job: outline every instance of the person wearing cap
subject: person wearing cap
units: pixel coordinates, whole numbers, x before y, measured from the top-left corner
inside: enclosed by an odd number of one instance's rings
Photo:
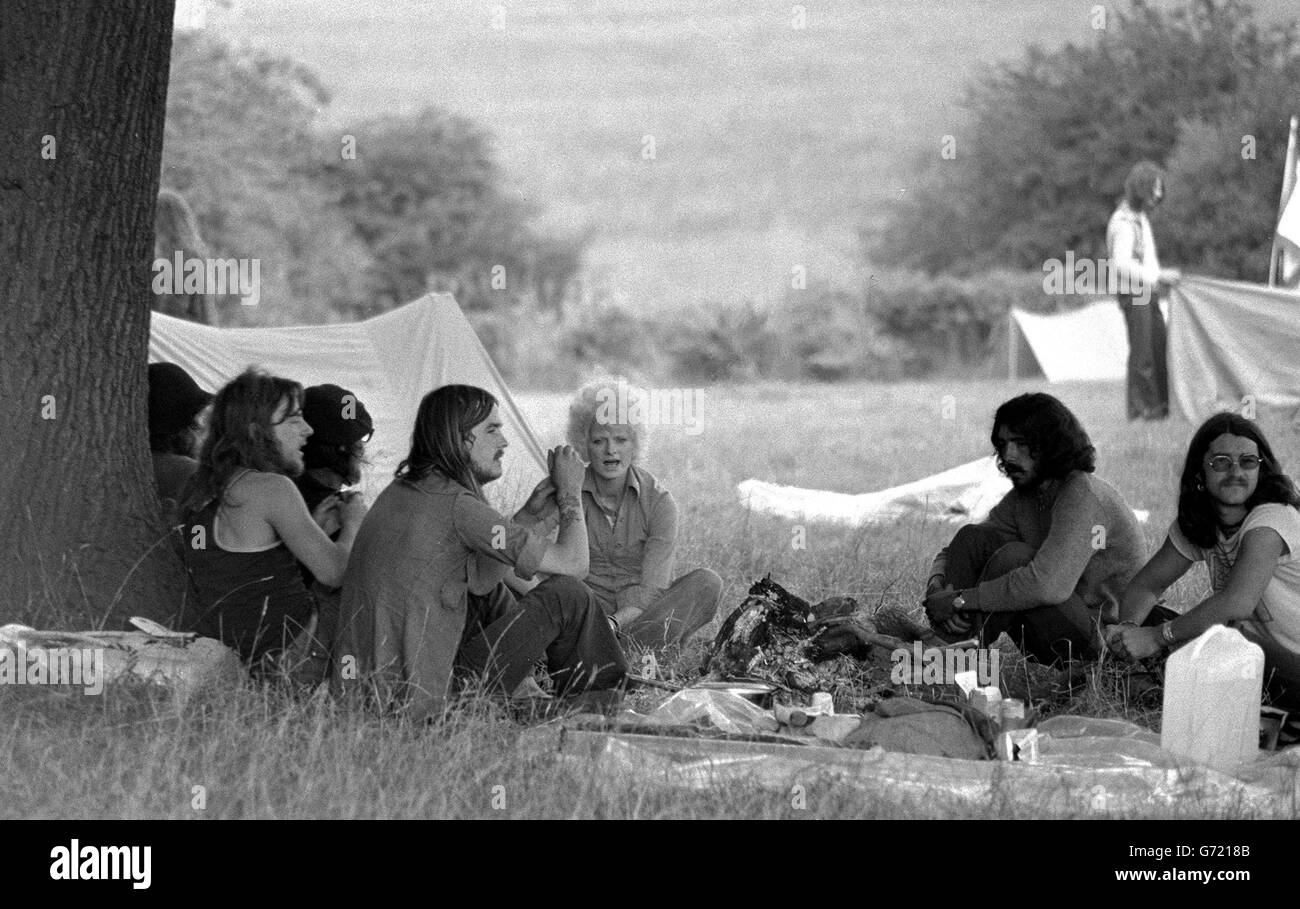
[[[304,471],[294,480],[313,519],[331,539],[337,539],[342,529],[342,510],[347,500],[361,493],[345,489],[359,482],[367,442],[373,433],[373,421],[365,406],[354,393],[335,384],[323,384],[304,389],[302,405],[303,417],[312,432],[302,450]],[[309,566],[299,563],[304,580],[319,607],[306,633],[294,645],[300,649],[289,654],[289,662],[305,663],[314,654],[332,655],[337,634],[341,604],[340,587],[326,585],[317,579]]]
[[[295,481],[310,511],[316,515],[318,507],[335,497],[346,487],[356,485],[360,479],[366,443],[373,434],[373,421],[363,402],[352,392],[332,383],[308,387],[304,392],[302,409],[304,418],[313,431],[303,449],[304,472]],[[337,527],[324,526],[327,533],[332,533]],[[328,523],[333,523],[326,513],[321,516]]]
[[[213,395],[201,389],[185,369],[175,363],[153,363],[148,366],[148,416],[150,448],[157,491],[166,511],[173,511],[185,485],[198,467],[195,456],[201,431],[201,416],[212,400]]]

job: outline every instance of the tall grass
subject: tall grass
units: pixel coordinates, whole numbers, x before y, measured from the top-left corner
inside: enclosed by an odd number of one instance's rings
[[[803,809],[787,792],[736,781],[689,792],[643,776],[594,774],[590,766],[520,742],[521,730],[497,700],[469,696],[446,724],[430,729],[378,717],[325,698],[297,699],[276,689],[248,687],[176,707],[164,694],[149,688],[115,687],[101,697],[0,685],[0,817],[314,818],[423,817],[951,817],[959,812],[950,804],[903,793],[869,793],[816,776],[807,780]],[[677,572],[708,564],[725,579],[723,614],[738,605],[750,583],[765,573],[808,600],[846,593],[864,603],[917,609],[929,560],[955,528],[924,520],[857,529],[807,525],[807,549],[796,549],[791,523],[747,513],[736,500],[735,483],[750,477],[858,493],[911,480],[987,453],[988,422],[998,402],[1029,387],[981,381],[967,384],[920,383],[883,386],[752,386],[706,389],[705,430],[692,436],[671,425],[657,430],[648,466],[674,492],[682,512]],[[1113,383],[1052,388],[1080,416],[1100,450],[1099,471],[1135,505],[1153,512],[1145,530],[1149,549],[1158,546],[1173,514],[1173,492],[1180,458],[1193,427],[1178,423],[1132,426],[1122,419],[1122,389]],[[1126,704],[1104,665],[1067,710],[1151,720],[1150,710]],[[547,445],[560,441],[565,400],[558,396],[521,395],[521,403]],[[995,795],[981,811],[988,817],[1036,813],[1071,814],[1069,798],[1034,810]],[[1294,427],[1264,420],[1285,465],[1296,465],[1297,439]],[[660,668],[683,679],[698,667],[699,646]],[[1177,607],[1193,603],[1205,582],[1198,575],[1181,583],[1171,598]],[[632,706],[648,710],[657,695],[637,691]],[[1203,809],[1192,803],[1170,812],[1196,814]]]

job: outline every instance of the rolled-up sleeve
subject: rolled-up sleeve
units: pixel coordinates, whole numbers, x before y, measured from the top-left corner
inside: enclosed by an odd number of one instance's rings
[[[473,495],[467,493],[457,497],[454,504],[453,523],[460,540],[469,549],[481,555],[514,567],[516,575],[527,580],[537,573],[548,544],[544,526],[530,528],[511,521]]]

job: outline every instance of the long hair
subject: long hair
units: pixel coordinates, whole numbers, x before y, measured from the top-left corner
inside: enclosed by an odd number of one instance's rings
[[[1195,545],[1208,549],[1216,543],[1217,517],[1213,500],[1204,486],[1202,462],[1212,442],[1225,433],[1255,441],[1261,460],[1256,488],[1245,504],[1248,511],[1261,504],[1276,503],[1300,507],[1300,498],[1291,479],[1286,475],[1261,429],[1255,422],[1232,412],[1220,412],[1207,419],[1197,430],[1191,440],[1180,479],[1177,519],[1180,531]]]
[[[598,377],[583,385],[570,402],[566,435],[567,440],[583,460],[587,459],[590,431],[594,423],[627,425],[632,430],[633,444],[632,463],[641,463],[648,448],[650,428],[646,410],[650,403],[644,390],[632,384],[624,376],[612,377]],[[631,421],[628,417],[640,415],[639,420]]]
[[[481,498],[482,489],[471,468],[470,460],[464,446],[475,426],[487,419],[498,402],[492,394],[478,387],[463,385],[446,385],[427,393],[419,406],[412,436],[410,454],[399,464],[395,475],[400,481],[419,482],[435,472],[460,483]]]
[[[232,476],[241,468],[289,474],[289,466],[284,461],[272,428],[275,411],[287,398],[291,410],[300,407],[303,389],[299,383],[250,368],[219,391],[213,400],[207,435],[199,454],[199,466],[185,491],[180,508],[181,514],[192,515],[223,494]]]
[[[1155,200],[1155,186],[1158,181],[1164,182],[1164,171],[1153,161],[1143,160],[1133,166],[1126,177],[1124,185],[1124,197],[1130,207],[1137,211],[1146,211]]]
[[[1041,480],[1062,478],[1073,471],[1094,472],[1096,452],[1086,432],[1074,414],[1059,399],[1044,393],[1027,393],[1005,402],[997,409],[990,438],[998,456],[998,466],[1005,474],[1005,466],[998,440],[998,429],[1004,426],[1011,432],[1023,436],[1035,461],[1035,474]]]

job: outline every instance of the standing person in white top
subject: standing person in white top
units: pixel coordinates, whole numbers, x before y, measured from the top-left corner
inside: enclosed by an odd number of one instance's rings
[[[1269,694],[1274,702],[1289,707],[1300,706],[1300,509],[1300,495],[1283,470],[1257,424],[1234,413],[1218,413],[1207,420],[1193,436],[1181,478],[1177,516],[1162,547],[1133,578],[1120,601],[1120,623],[1108,629],[1107,644],[1120,658],[1139,660],[1195,638],[1215,624],[1231,625],[1263,649]],[[1165,590],[1199,560],[1207,563],[1210,596],[1177,618],[1155,627],[1139,627]]]
[[[1162,200],[1164,193],[1164,174],[1160,167],[1151,161],[1141,161],[1131,169],[1125,181],[1124,196],[1109,222],[1107,230],[1108,257],[1119,287],[1117,298],[1124,314],[1129,342],[1127,374],[1127,411],[1129,419],[1157,420],[1166,418],[1169,412],[1166,355],[1166,330],[1157,300],[1165,290],[1180,281],[1178,270],[1160,268],[1148,215]]]

